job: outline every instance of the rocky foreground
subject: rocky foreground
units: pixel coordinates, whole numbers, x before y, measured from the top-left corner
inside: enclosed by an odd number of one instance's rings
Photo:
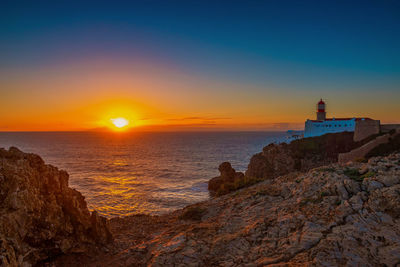
[[[96,212],[90,213],[83,196],[77,191],[68,187],[68,174],[50,165],[46,165],[38,155],[24,153],[13,147],[8,150],[0,149],[0,266],[30,266],[63,254],[81,253],[96,249],[112,241],[112,237],[108,227],[108,223],[105,218],[98,216]]]
[[[232,193],[197,204],[164,216],[147,216],[143,215],[112,219],[110,223],[115,240],[114,247],[108,252],[99,252],[78,257],[69,255],[58,259],[54,264],[64,266],[75,264],[85,264],[91,266],[283,266],[291,265],[341,266],[395,266],[400,264],[400,152],[384,157],[375,157],[364,163],[351,163],[344,165],[333,164],[313,169],[306,173],[293,173],[259,183]]]
[[[296,265],[333,266],[396,266],[400,264],[400,153],[394,153],[387,156],[370,158],[367,163],[354,162],[343,165],[333,164],[312,169],[307,172],[294,172],[261,182],[252,186],[209,200],[163,216],[155,216],[141,215],[112,219],[108,222],[115,242],[99,247],[95,250],[75,251],[65,251],[64,255],[40,264],[51,266],[243,266],[292,266]],[[14,170],[16,176],[27,175],[25,170],[18,168]],[[3,209],[1,215],[3,225],[5,216],[13,211]],[[4,235],[4,228],[0,228],[3,240],[12,240],[8,234]],[[16,231],[25,231],[24,225],[15,226]],[[39,211],[27,214],[32,217]],[[3,266],[5,257],[2,253]],[[52,236],[50,228],[48,234]]]

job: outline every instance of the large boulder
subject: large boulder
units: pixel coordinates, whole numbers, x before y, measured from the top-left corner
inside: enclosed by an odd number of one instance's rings
[[[235,182],[237,182],[243,180],[244,174],[241,172],[236,172],[232,167],[230,163],[228,162],[224,162],[219,165],[218,171],[219,170],[220,172],[220,176],[212,178],[209,182],[208,184],[208,188],[209,190],[218,194],[223,194],[228,192],[235,188]]]
[[[69,177],[68,173],[50,165],[46,165],[38,155],[24,153],[12,146],[8,151],[0,147],[0,266],[27,266],[36,264],[41,261],[65,253],[83,252],[91,248],[106,244],[112,241],[112,237],[108,227],[108,221],[94,212],[90,213],[85,200],[81,193],[69,187],[68,182]]]

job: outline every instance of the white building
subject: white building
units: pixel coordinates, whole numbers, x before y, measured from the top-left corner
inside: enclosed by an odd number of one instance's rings
[[[308,119],[305,123],[304,137],[309,137],[320,136],[329,133],[345,132],[346,131],[350,132],[354,132],[356,124],[356,121],[361,120],[372,120],[368,118],[331,118],[327,119],[325,109],[325,102],[321,99],[317,105],[317,120],[312,120]]]

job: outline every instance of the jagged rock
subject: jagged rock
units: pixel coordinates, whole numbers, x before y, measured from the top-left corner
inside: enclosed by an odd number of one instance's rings
[[[362,189],[365,191],[371,192],[372,191],[383,187],[382,183],[379,182],[370,178],[365,178],[362,183]]]
[[[221,163],[218,169],[220,172],[220,176],[211,179],[208,183],[208,190],[215,192],[221,192],[222,194],[221,190],[225,190],[224,191],[223,193],[227,193],[233,189],[235,181],[238,181],[243,180],[244,174],[241,172],[236,172],[232,167],[230,163],[228,162],[225,162]]]
[[[353,133],[349,132],[344,132],[340,133],[334,133],[316,137],[309,138],[305,138],[293,141],[289,144],[284,143],[278,144],[270,144],[262,149],[263,151],[252,156],[247,170],[243,176],[242,173],[235,173],[229,163],[225,162],[220,165],[221,176],[213,178],[209,181],[209,190],[212,192],[220,192],[217,195],[225,194],[238,189],[249,186],[262,180],[273,179],[279,176],[298,171],[304,172],[317,167],[327,165],[338,161],[338,155],[359,147],[370,140],[367,138],[360,142],[353,142]]]
[[[353,133],[343,132],[344,133],[328,134],[319,137],[305,138],[293,141],[289,144],[284,143],[280,144],[270,144],[263,149],[263,152],[256,154],[252,157],[245,175],[249,177],[254,177],[266,179],[272,179],[278,176],[286,174],[295,171],[307,171],[313,168],[331,163],[337,162],[339,154],[349,151],[364,144],[367,140],[360,142],[353,142]]]
[[[218,169],[220,171],[220,175],[221,179],[228,180],[226,181],[232,182],[234,178],[235,174],[235,170],[234,170],[229,162],[225,162],[221,163]]]
[[[358,210],[362,209],[363,205],[363,202],[361,194],[359,194],[352,196],[349,200],[349,202],[351,205],[353,209],[354,210],[358,211]]]
[[[0,264],[5,266],[30,265],[46,259],[63,253],[82,252],[93,246],[109,243],[112,239],[107,220],[99,216],[94,212],[90,214],[83,196],[77,191],[68,187],[68,173],[46,164],[38,155],[24,153],[12,146],[8,151],[0,148]]]
[[[361,188],[359,183],[353,180],[349,179],[345,179],[343,182],[346,190],[347,192],[352,194],[353,195],[354,195],[361,191]]]
[[[387,176],[383,176],[379,181],[380,182],[386,186],[392,186],[396,184],[400,183],[400,176],[388,175]]]
[[[341,199],[345,200],[349,199],[348,191],[346,189],[343,183],[342,182],[338,182],[337,184],[336,182],[336,191],[340,197]]]
[[[384,212],[390,214],[394,218],[400,218],[400,184],[396,184],[396,185],[375,190],[371,192],[369,200],[370,201],[369,205],[375,210]]]
[[[185,266],[194,263],[203,266],[263,266],[267,265],[288,266],[334,266],[343,265],[366,266],[376,266],[383,263],[389,266],[395,266],[400,260],[400,229],[398,225],[400,214],[400,183],[392,184],[385,187],[371,178],[366,178],[363,182],[349,179],[341,174],[346,167],[357,168],[358,165],[341,166],[336,164],[300,175],[286,175],[262,182],[245,189],[238,193],[234,193],[202,203],[203,207],[212,210],[212,216],[204,216],[201,222],[181,225],[176,221],[163,231],[162,237],[158,236],[148,242],[153,244],[146,257],[151,258],[151,265],[158,266],[172,264]],[[379,172],[375,178],[381,180],[387,176],[400,176],[400,171],[390,168]],[[185,236],[186,244],[179,243],[179,249],[169,253],[165,248],[176,244],[177,236]],[[381,158],[382,163],[393,163],[400,160],[400,153],[392,159]],[[270,194],[275,191],[281,192],[290,191],[284,198],[281,194]],[[232,174],[231,169],[226,165],[225,171]],[[150,262],[142,262],[140,266],[146,266]],[[197,241],[189,243],[190,237]]]

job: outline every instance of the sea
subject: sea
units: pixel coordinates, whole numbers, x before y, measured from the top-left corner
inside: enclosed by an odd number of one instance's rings
[[[287,137],[286,132],[129,132],[124,133],[98,132],[0,132],[0,147],[7,148],[14,146],[25,152],[35,153],[41,156],[47,164],[51,164],[68,172],[70,176],[69,185],[79,191],[84,195],[90,210],[96,210],[102,215],[109,218],[120,216],[126,216],[140,213],[158,215],[182,208],[190,204],[206,200],[210,197],[207,187],[208,180],[219,175],[218,165],[228,160],[237,171],[245,171],[252,155],[261,151],[263,147],[271,143],[285,142]]]

